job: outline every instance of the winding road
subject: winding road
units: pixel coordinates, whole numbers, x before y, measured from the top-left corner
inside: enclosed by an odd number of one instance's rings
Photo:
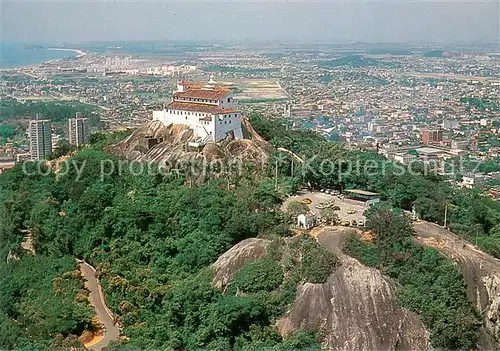
[[[119,339],[120,331],[118,327],[115,323],[111,312],[107,306],[104,297],[101,285],[96,277],[96,272],[94,268],[84,261],[78,260],[81,272],[86,281],[86,286],[90,292],[90,302],[94,309],[96,314],[104,329],[104,334],[102,338],[96,342],[86,346],[89,350],[99,351],[108,346],[111,341],[115,341]]]

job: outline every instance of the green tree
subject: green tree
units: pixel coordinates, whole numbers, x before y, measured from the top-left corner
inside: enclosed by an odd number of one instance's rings
[[[325,219],[328,224],[333,225],[334,225],[339,222],[339,218],[337,213],[336,212],[340,208],[337,206],[333,207],[328,207],[321,209],[320,210],[320,216]]]
[[[366,227],[374,232],[376,245],[379,251],[380,263],[382,267],[387,265],[397,253],[404,252],[407,245],[413,232],[410,221],[400,211],[392,209],[390,205],[386,203],[379,203],[372,206],[365,211],[366,221]]]
[[[305,204],[299,201],[291,201],[287,206],[286,210],[288,215],[292,218],[296,218],[299,214],[301,214],[305,213],[309,211],[309,207]]]

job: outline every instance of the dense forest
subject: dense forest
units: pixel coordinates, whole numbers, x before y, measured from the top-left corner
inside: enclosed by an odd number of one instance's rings
[[[494,256],[500,258],[500,203],[482,195],[480,190],[453,187],[434,171],[426,168],[424,164],[413,164],[410,170],[401,165],[390,162],[375,152],[346,151],[340,144],[326,142],[323,137],[312,131],[295,130],[286,127],[286,121],[271,121],[254,114],[250,119],[255,129],[275,146],[287,148],[309,162],[303,171],[296,171],[293,179],[296,184],[309,184],[313,187],[338,189],[355,188],[378,192],[382,195],[382,199],[387,201],[394,207],[409,211],[414,207],[422,219],[444,225],[445,207],[448,207],[447,225],[450,229]],[[291,177],[291,168],[290,159],[280,162],[280,173]],[[489,164],[485,163],[480,166],[485,170],[497,170]],[[274,155],[281,160],[280,156]]]
[[[474,349],[478,339],[478,330],[481,325],[481,321],[478,313],[467,298],[465,284],[458,268],[435,249],[414,244],[411,239],[412,231],[408,218],[387,203],[380,203],[371,207],[366,213],[367,220],[366,224],[368,228],[372,230],[375,238],[373,243],[362,241],[353,235],[343,249],[350,255],[358,259],[366,265],[378,268],[397,281],[400,286],[398,299],[402,305],[419,314],[431,334],[431,344],[450,350],[467,349]]]
[[[78,102],[54,102],[32,101],[20,102],[13,99],[7,99],[0,101],[0,122],[7,120],[17,118],[33,118],[36,114],[40,114],[41,117],[52,120],[54,122],[59,122],[64,121],[71,117],[74,117],[77,112],[81,112],[83,116],[90,116],[94,114],[98,108],[94,106],[85,104]]]
[[[68,255],[57,257],[45,255],[34,256],[19,252],[19,262],[6,263],[4,256],[0,265],[0,348],[5,349],[37,349],[77,347],[81,345],[77,338],[90,324],[94,312],[87,301],[85,293],[82,289],[83,282],[74,259]]]
[[[223,294],[211,286],[211,272],[207,267],[234,244],[248,237],[260,236],[278,238],[288,235],[288,229],[279,210],[282,194],[275,192],[273,180],[257,177],[239,179],[231,190],[224,187],[225,182],[214,182],[192,187],[185,185],[183,179],[173,176],[152,175],[134,176],[126,172],[100,178],[100,161],[112,160],[117,168],[119,160],[94,149],[86,149],[73,156],[70,170],[64,175],[51,173],[44,176],[29,167],[26,173],[36,175],[26,176],[20,166],[0,176],[0,199],[1,203],[0,238],[2,245],[1,269],[12,282],[1,293],[0,313],[7,322],[2,324],[0,346],[7,349],[67,345],[91,323],[88,309],[81,308],[78,281],[65,281],[70,278],[76,279],[74,257],[85,259],[98,267],[110,307],[119,315],[124,334],[130,337],[130,342],[115,346],[129,349],[158,348],[229,348],[247,349],[260,345],[277,349],[314,346],[316,342],[315,334],[299,333],[285,341],[269,326],[294,295],[293,291],[298,280],[315,281],[326,278],[304,267],[292,268],[286,279],[273,256],[249,266],[235,278],[240,291],[247,291],[246,295]],[[40,330],[33,327],[34,320],[16,318],[25,311],[33,310],[41,298],[49,311],[38,311],[40,319],[50,319],[50,323]],[[18,247],[26,227],[32,231],[36,256],[25,259],[29,255]],[[308,240],[302,251],[327,256],[315,242]],[[54,285],[57,280],[71,288],[57,295]],[[9,250],[22,258],[6,263],[5,259]],[[268,271],[265,281],[255,283],[262,273],[261,267]],[[27,273],[38,275],[41,281],[24,278]],[[59,308],[66,309],[68,303],[74,305],[62,314]],[[79,177],[76,173],[78,169],[84,169]],[[324,262],[335,262],[333,258]]]
[[[290,235],[288,217],[280,209],[283,200],[300,185],[337,188],[356,187],[380,192],[388,205],[374,208],[367,224],[376,234],[377,240],[372,244],[351,240],[346,250],[366,264],[381,269],[401,285],[400,303],[419,313],[430,331],[433,346],[447,348],[469,348],[477,338],[477,314],[465,298],[463,280],[457,269],[436,251],[417,246],[409,241],[411,230],[403,218],[392,207],[408,210],[414,206],[424,219],[442,224],[445,204],[449,206],[450,228],[500,258],[500,205],[470,190],[455,190],[434,174],[400,172],[399,168],[373,153],[351,152],[309,131],[287,130],[280,121],[269,121],[253,115],[252,122],[257,131],[275,146],[288,148],[310,162],[307,169],[296,168],[292,175],[290,160],[279,153],[271,154],[270,167],[261,174],[249,171],[226,179],[214,179],[202,184],[188,182],[189,174],[164,174],[153,172],[138,175],[127,167],[120,167],[123,161],[101,151],[105,144],[117,140],[117,135],[98,134],[92,137],[93,147],[78,151],[64,171],[55,172],[35,163],[19,165],[0,176],[0,267],[2,288],[0,292],[0,349],[55,348],[78,344],[76,337],[94,324],[74,258],[84,259],[96,267],[111,309],[115,312],[127,338],[113,344],[116,349],[200,349],[281,350],[317,348],[322,335],[301,331],[284,339],[271,327],[294,298],[297,285],[302,282],[321,283],[336,268],[338,259],[312,239],[304,237],[295,241],[289,263],[284,266],[280,250],[270,250],[267,256],[247,265],[237,273],[229,289],[223,293],[211,286],[213,273],[210,266],[219,256],[241,240],[255,236],[270,239],[277,248]],[[36,255],[32,256],[19,246],[27,231],[31,231]],[[352,163],[376,168],[374,172],[349,172]],[[332,172],[319,172],[323,158],[331,161]],[[102,174],[102,162],[122,171]],[[448,304],[438,305],[433,302],[447,296]]]

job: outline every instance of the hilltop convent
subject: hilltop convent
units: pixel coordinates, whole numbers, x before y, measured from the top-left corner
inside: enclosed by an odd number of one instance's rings
[[[192,129],[196,138],[198,143],[215,142],[223,140],[229,135],[237,139],[243,138],[241,122],[241,113],[236,107],[233,97],[232,91],[228,88],[217,86],[212,79],[204,86],[193,84],[183,80],[178,82],[177,89],[173,95],[173,101],[168,104],[163,111],[153,111],[153,120],[161,121],[164,125],[177,124],[183,124]]]

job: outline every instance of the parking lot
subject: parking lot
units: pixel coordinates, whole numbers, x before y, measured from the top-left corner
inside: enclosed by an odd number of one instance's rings
[[[365,211],[366,207],[364,202],[348,199],[341,199],[340,196],[327,194],[320,192],[304,192],[297,195],[289,197],[283,204],[283,210],[285,210],[289,202],[296,201],[301,201],[307,198],[311,200],[311,204],[308,205],[310,211],[319,216],[321,211],[315,207],[318,205],[333,200],[335,201],[335,206],[339,206],[340,210],[336,212],[338,214],[340,221],[349,221],[356,220],[356,222],[361,221],[365,222],[365,217],[362,213]],[[347,213],[348,211],[352,212],[353,209],[356,213]]]

